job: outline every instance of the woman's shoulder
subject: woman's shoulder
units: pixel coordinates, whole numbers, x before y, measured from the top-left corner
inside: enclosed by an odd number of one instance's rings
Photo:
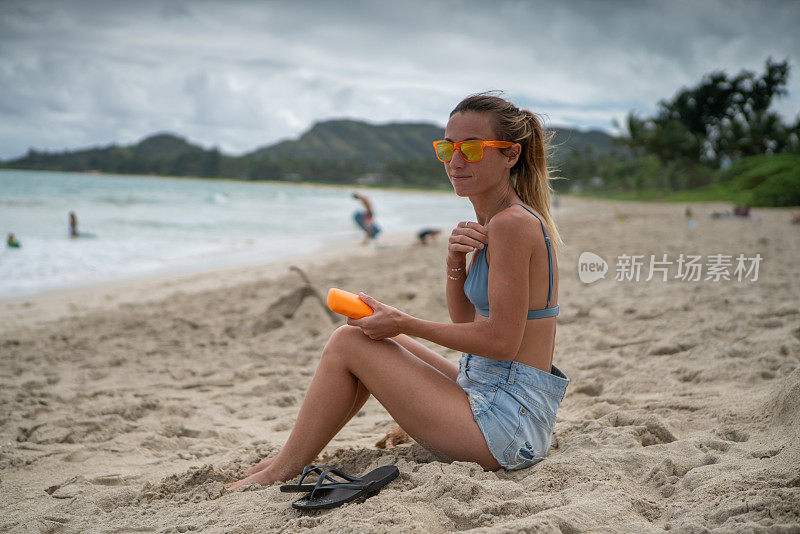
[[[497,213],[491,220],[489,225],[490,239],[494,236],[503,240],[507,239],[516,240],[530,240],[542,235],[542,231],[539,223],[536,217],[535,217],[523,207],[517,204],[513,204],[507,208]]]
[[[521,202],[516,202],[509,205],[502,213],[513,213],[518,215],[524,218],[529,218],[535,221],[538,219],[542,219],[542,215],[533,207],[528,205]]]
[[[492,219],[492,223],[498,222],[497,226],[508,229],[509,226],[517,226],[530,229],[535,234],[542,234],[540,221],[544,221],[543,217],[534,209],[529,206],[519,203],[514,203],[496,214]]]

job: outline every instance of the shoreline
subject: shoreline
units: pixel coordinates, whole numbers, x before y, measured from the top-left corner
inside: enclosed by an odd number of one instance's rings
[[[356,189],[384,190],[394,192],[440,193],[445,194],[453,194],[452,187],[432,188],[424,188],[413,186],[380,184],[382,185],[350,183],[337,183],[306,181],[268,180],[259,180],[243,178],[183,176],[143,174],[122,174],[88,171],[73,171],[55,170],[0,167],[0,171],[34,172],[68,174],[78,174],[84,176],[94,176],[102,178],[104,176],[146,178],[186,180],[243,183],[278,185],[286,185],[315,188]]]
[[[325,242],[320,250],[277,257],[272,260],[247,262],[228,266],[209,266],[193,268],[178,268],[156,273],[136,275],[107,281],[89,282],[76,286],[48,289],[28,294],[0,297],[0,334],[7,334],[19,328],[33,327],[65,317],[72,317],[102,310],[112,310],[126,305],[163,300],[176,293],[194,293],[214,288],[233,287],[243,284],[277,279],[287,274],[290,266],[295,265],[304,270],[322,265],[344,256],[360,259],[368,258],[387,248],[401,248],[412,243],[417,234],[410,232],[396,232],[381,235],[378,242],[362,245],[358,242]]]
[[[249,181],[224,181],[220,184],[195,178],[183,185],[170,177],[130,175],[130,187],[122,175],[89,175],[85,173],[63,173],[59,176],[50,171],[11,171],[3,173],[3,182],[10,185],[7,210],[0,217],[3,227],[21,237],[22,251],[3,251],[2,269],[6,283],[0,294],[0,302],[16,304],[41,294],[62,293],[66,290],[153,277],[168,278],[176,274],[233,269],[323,253],[332,241],[335,248],[348,247],[348,242],[360,242],[362,233],[352,221],[348,211],[360,209],[360,204],[340,201],[354,188],[342,185],[296,184],[274,182],[252,188]],[[434,205],[457,211],[464,204],[451,193],[438,195],[412,190],[398,191],[387,189],[373,194],[386,202],[387,219],[377,243],[393,243],[393,234],[405,236],[424,226],[445,227],[453,217],[427,208]],[[83,228],[93,231],[98,227],[102,239],[71,242],[50,232],[60,221],[47,219],[53,212],[46,201],[31,201],[38,211],[34,212],[25,207],[25,177],[42,184],[42,191],[59,190],[75,182],[97,192],[79,213],[93,215],[95,224]],[[139,197],[128,189],[183,191],[184,185],[195,197],[185,205],[176,202],[176,212],[161,220],[159,202],[150,195]],[[315,213],[303,215],[301,206],[285,215],[297,198],[323,199],[324,204],[313,204]],[[199,225],[187,210],[195,205],[208,212]],[[116,207],[116,198],[106,198],[104,190],[118,186],[124,190]],[[258,201],[264,199],[277,212],[274,218]],[[250,210],[237,214],[236,209],[241,205]],[[68,201],[71,211],[80,201]],[[103,223],[108,223],[108,233],[103,234]],[[292,216],[310,220],[293,221]],[[58,198],[57,194],[49,194],[46,198]]]
[[[379,191],[444,194],[452,194],[453,190],[445,180],[443,187],[421,187],[417,185],[387,184],[334,183],[326,182],[252,179],[227,177],[210,177],[140,174],[121,174],[93,171],[70,171],[0,167],[0,172],[5,171],[70,174],[101,177],[105,176],[185,180],[278,185],[287,185],[314,188],[353,189],[363,189]],[[689,190],[654,190],[595,193],[588,191],[576,193],[554,191],[553,195],[560,198],[591,199],[612,202],[630,203],[701,204],[737,204],[730,191],[721,191],[721,196],[710,198],[706,197],[708,186]],[[800,206],[756,206],[751,209],[784,209],[797,210]],[[551,180],[557,180],[562,178],[555,175]]]

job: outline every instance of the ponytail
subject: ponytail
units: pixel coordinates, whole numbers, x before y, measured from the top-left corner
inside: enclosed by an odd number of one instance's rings
[[[534,208],[542,217],[549,230],[552,244],[557,252],[563,243],[550,210],[553,191],[551,186],[547,163],[549,143],[551,136],[547,134],[539,117],[528,110],[521,110],[509,102],[499,97],[486,93],[482,93],[465,98],[451,113],[450,116],[460,112],[470,112],[490,113],[494,116],[495,130],[498,140],[511,141],[520,144],[522,148],[517,162],[511,170],[511,179],[515,192],[524,203]],[[511,149],[504,149],[507,154]]]

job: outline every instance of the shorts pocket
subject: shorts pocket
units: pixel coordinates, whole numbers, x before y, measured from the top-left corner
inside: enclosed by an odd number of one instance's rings
[[[542,398],[541,393],[537,399],[522,392],[516,391],[514,392],[520,396],[522,405],[525,410],[524,415],[534,420],[537,424],[545,429],[553,429],[556,421],[556,413],[547,407],[548,398]],[[557,405],[553,408],[557,409]]]
[[[477,382],[468,378],[465,374],[461,373],[458,377],[458,383],[467,395],[470,406],[474,416],[477,416],[486,412],[494,405],[497,393],[497,388]]]
[[[481,387],[487,388],[494,391],[500,386],[501,380],[501,376],[497,374],[475,367],[469,367],[463,370],[463,374],[471,383]]]
[[[518,419],[516,431],[511,442],[502,453],[505,463],[504,467],[511,470],[522,469],[533,465],[544,459],[552,439],[552,428],[545,428],[539,420],[533,418],[524,407],[520,407],[517,414]]]

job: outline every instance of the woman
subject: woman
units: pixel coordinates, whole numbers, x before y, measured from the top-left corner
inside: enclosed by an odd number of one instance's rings
[[[467,97],[452,111],[445,132],[446,140],[433,143],[457,194],[471,199],[478,222],[460,222],[450,236],[446,261],[446,296],[452,324],[433,323],[409,316],[366,295],[360,297],[375,311],[371,317],[355,320],[336,330],[328,341],[289,438],[279,453],[248,470],[248,477],[231,485],[234,490],[255,482],[265,485],[295,477],[361,408],[371,393],[419,444],[453,460],[476,462],[487,470],[524,468],[541,460],[549,449],[556,411],[569,381],[552,363],[556,325],[558,285],[557,265],[553,245],[560,240],[549,210],[550,192],[546,163],[546,141],[540,121],[533,114],[495,96],[483,94]],[[459,367],[408,336],[420,337],[463,353]],[[470,268],[467,275],[467,254],[476,250]]]

